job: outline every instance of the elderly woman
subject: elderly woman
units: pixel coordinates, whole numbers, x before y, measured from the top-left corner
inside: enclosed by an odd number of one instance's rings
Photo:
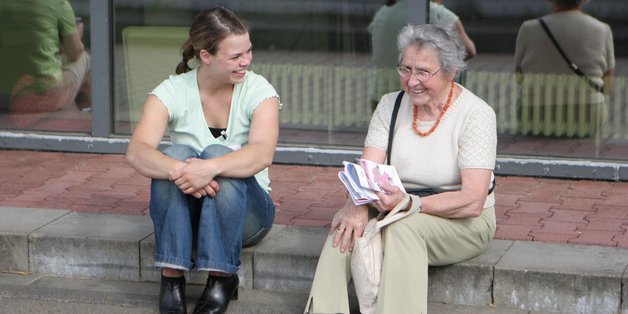
[[[384,256],[377,302],[377,313],[427,313],[428,265],[445,265],[460,262],[480,254],[492,239],[496,228],[492,187],[496,150],[496,121],[494,112],[485,102],[454,81],[457,72],[465,68],[465,48],[453,29],[430,25],[413,26],[407,25],[398,36],[399,59],[398,70],[403,91],[394,130],[391,153],[387,157],[389,130],[394,104],[399,92],[387,94],[382,97],[371,120],[362,157],[380,163],[388,161],[396,168],[407,192],[429,189],[441,192],[427,196],[408,194],[382,181],[383,192],[378,194],[380,200],[372,204],[378,212],[388,212],[401,202],[407,208],[418,208],[420,213],[411,215],[382,229]],[[306,310],[315,313],[349,313],[347,285],[351,278],[350,261],[354,240],[361,236],[369,218],[369,206],[355,206],[349,198],[332,221],[331,232],[321,253]]]

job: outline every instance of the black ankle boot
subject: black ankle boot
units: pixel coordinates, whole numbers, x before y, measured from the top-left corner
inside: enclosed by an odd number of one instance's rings
[[[237,300],[238,294],[239,279],[237,274],[234,274],[228,277],[214,276],[208,276],[206,287],[196,305],[192,314],[214,314],[225,313],[227,309],[230,300]]]
[[[159,310],[161,314],[187,314],[185,295],[186,282],[185,277],[175,277],[177,278],[166,277],[162,275],[161,278],[161,283],[159,299]]]

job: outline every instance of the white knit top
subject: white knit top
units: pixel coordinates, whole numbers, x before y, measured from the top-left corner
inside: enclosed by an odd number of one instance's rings
[[[495,166],[497,138],[495,113],[487,103],[463,87],[462,92],[453,102],[443,117],[439,125],[433,133],[425,137],[418,136],[412,128],[412,105],[407,95],[403,96],[395,127],[391,163],[397,169],[404,187],[411,188],[437,187],[454,190],[460,188],[461,182],[460,170],[474,168],[493,170]],[[364,146],[376,147],[386,151],[388,144],[389,123],[398,92],[383,95],[371,119]],[[422,132],[429,130],[435,122],[420,122],[416,123]],[[485,208],[494,205],[494,195],[490,194],[486,201]]]

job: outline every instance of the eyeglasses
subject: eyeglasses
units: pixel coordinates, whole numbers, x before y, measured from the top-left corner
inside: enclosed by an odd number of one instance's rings
[[[414,72],[414,76],[417,80],[421,82],[425,82],[431,79],[434,75],[438,73],[441,69],[439,69],[432,73],[426,70],[418,70]],[[396,71],[400,74],[399,75],[405,78],[409,78],[413,73],[412,69],[402,66],[398,66]]]

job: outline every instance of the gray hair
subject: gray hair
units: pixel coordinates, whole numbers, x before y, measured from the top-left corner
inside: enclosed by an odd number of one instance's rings
[[[400,32],[398,36],[399,62],[402,60],[404,50],[411,45],[416,45],[421,48],[428,48],[433,50],[437,53],[442,71],[448,74],[454,74],[459,71],[466,69],[467,64],[464,60],[466,56],[466,50],[456,31],[452,27],[448,27],[437,25],[426,24],[424,25],[406,25]]]

